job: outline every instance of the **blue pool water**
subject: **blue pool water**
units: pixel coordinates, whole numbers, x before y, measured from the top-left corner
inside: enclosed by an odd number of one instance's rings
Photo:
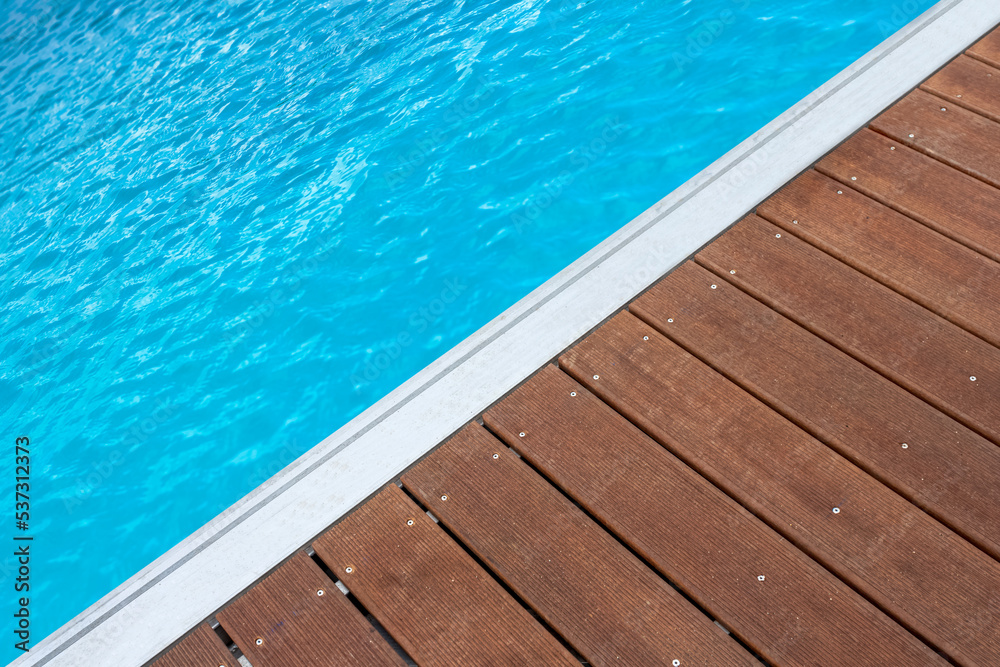
[[[862,0],[714,0],[641,3],[387,0],[316,2],[4,0],[0,12],[0,83],[3,89],[0,173],[0,425],[12,453],[16,435],[31,437],[30,501],[32,642],[38,641],[867,51],[932,4],[931,0],[879,3]],[[0,601],[12,605],[15,563],[0,557]],[[15,658],[11,631],[4,630],[0,658]],[[11,516],[2,522],[5,546],[16,530]],[[14,485],[11,455],[1,484]]]

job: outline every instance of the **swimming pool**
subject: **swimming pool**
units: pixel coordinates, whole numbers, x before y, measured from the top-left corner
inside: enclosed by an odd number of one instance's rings
[[[5,434],[30,434],[34,447],[32,531],[37,535],[32,587],[35,642],[119,583],[922,11],[930,1],[870,9],[860,3],[715,1],[626,9],[591,3],[276,3],[254,7],[232,3],[124,3],[114,7],[24,3],[8,11],[2,26],[5,100],[0,216],[4,223],[1,401]],[[0,574],[10,580],[12,558]]]

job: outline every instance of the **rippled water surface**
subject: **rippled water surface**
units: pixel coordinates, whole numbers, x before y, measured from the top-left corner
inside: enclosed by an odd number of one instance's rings
[[[3,0],[0,27],[1,145],[0,155],[0,425],[8,446],[18,434],[31,437],[32,640],[40,640],[299,455],[930,6],[930,0],[892,5],[864,0],[691,0],[687,2],[433,1],[304,2]],[[0,588],[12,599],[13,558],[0,559]],[[5,631],[1,658],[16,656]],[[4,520],[2,537],[9,545],[14,521]]]

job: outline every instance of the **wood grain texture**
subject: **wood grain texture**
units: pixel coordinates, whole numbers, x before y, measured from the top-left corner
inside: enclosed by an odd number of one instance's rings
[[[632,312],[725,376],[992,555],[1000,557],[1000,449],[905,390],[739,290],[723,289],[704,299],[705,285],[718,282],[716,275],[692,262],[685,263],[629,306]]]
[[[758,663],[715,624],[478,424],[472,423],[404,475],[403,482],[457,536],[592,665],[668,665],[675,659],[682,665],[746,665]]]
[[[1000,346],[1000,263],[995,262],[885,206],[814,171],[808,171],[759,206],[757,214],[934,312],[996,346]]]
[[[1000,190],[890,139],[869,129],[863,129],[817,163],[817,170],[991,258],[1000,261]]]
[[[990,345],[792,235],[758,217],[751,216],[743,220],[697,255],[697,261],[824,339],[863,362],[996,443],[1000,443],[1000,350]]]
[[[953,104],[956,104],[1000,123],[1000,70],[972,57],[961,55],[920,86],[923,90],[934,93]]]
[[[961,664],[994,665],[1000,661],[1000,565],[907,501],[816,440],[629,313],[621,313],[560,358],[560,365],[597,395],[807,553],[852,585],[916,634]],[[734,288],[721,281],[716,290],[705,289],[705,299]]]
[[[324,534],[312,545],[322,559],[416,663],[424,666],[479,665],[577,665],[578,661],[545,629],[399,488],[392,484]]]
[[[345,597],[334,584],[310,558],[299,552],[217,614],[217,619],[254,667],[288,667],[348,665],[405,665],[401,659],[378,632]]]
[[[977,43],[968,49],[967,54],[1000,69],[1000,28],[993,30]]]
[[[825,663],[882,666],[942,663],[937,655],[828,572],[556,367],[548,366],[483,416],[486,424],[510,445],[770,663],[784,665],[815,665],[820,655]]]
[[[238,662],[218,636],[207,623],[203,623],[182,639],[158,659],[152,663],[151,667],[240,667]]]
[[[870,123],[871,128],[897,141],[988,183],[995,187],[1000,186],[1000,124],[918,89],[904,98]]]

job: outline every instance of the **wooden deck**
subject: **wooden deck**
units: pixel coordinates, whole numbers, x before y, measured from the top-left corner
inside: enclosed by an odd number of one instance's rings
[[[381,491],[216,614],[160,657],[155,667],[235,666],[290,667],[321,665],[901,665],[1000,665],[1000,29],[960,56],[581,341]]]

